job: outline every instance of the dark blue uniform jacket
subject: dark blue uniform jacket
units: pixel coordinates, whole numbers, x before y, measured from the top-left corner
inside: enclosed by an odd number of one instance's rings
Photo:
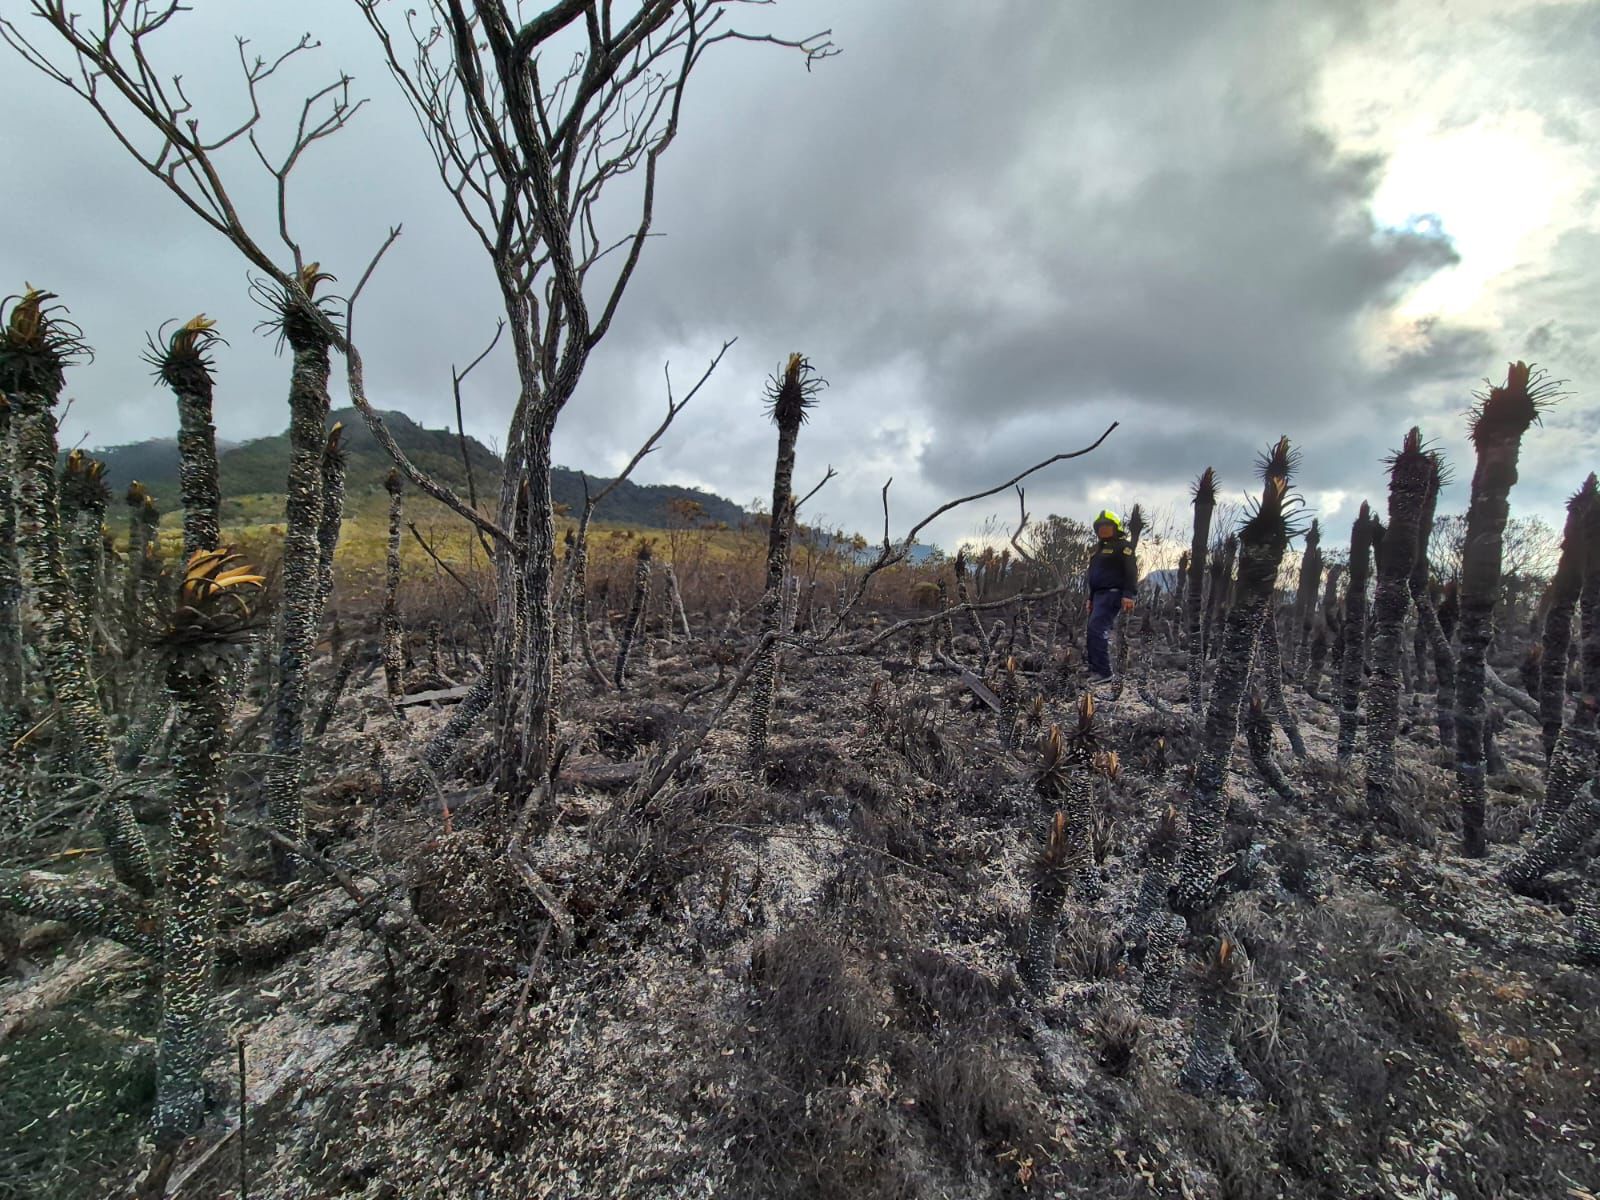
[[[1091,593],[1109,590],[1117,590],[1130,597],[1137,593],[1138,573],[1135,553],[1124,536],[1119,534],[1108,540],[1098,541],[1091,555],[1086,586]]]

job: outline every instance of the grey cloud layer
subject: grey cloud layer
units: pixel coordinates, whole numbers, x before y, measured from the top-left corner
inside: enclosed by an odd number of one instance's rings
[[[662,177],[653,242],[615,332],[597,355],[559,434],[558,458],[597,470],[616,463],[657,417],[664,358],[682,388],[726,335],[741,341],[645,476],[700,481],[743,501],[769,487],[770,436],[756,404],[763,375],[791,348],[809,353],[833,383],[801,441],[800,479],[841,468],[817,510],[870,534],[879,530],[878,486],[892,472],[900,515],[1092,438],[1113,417],[1124,425],[1099,455],[1036,482],[1030,508],[1075,506],[1109,479],[1170,493],[1210,461],[1240,482],[1261,442],[1284,431],[1306,444],[1306,487],[1378,496],[1381,453],[1416,419],[1458,448],[1466,386],[1520,353],[1536,354],[1569,376],[1594,365],[1595,236],[1573,231],[1568,262],[1531,265],[1525,306],[1504,322],[1524,344],[1500,345],[1490,330],[1433,322],[1387,362],[1367,359],[1361,334],[1414,281],[1453,262],[1451,244],[1436,234],[1375,230],[1367,209],[1382,162],[1350,155],[1315,126],[1313,94],[1325,56],[1369,34],[1359,7],[1312,19],[1275,6],[846,3],[840,0],[759,12],[786,32],[831,25],[846,54],[807,75],[790,57],[752,46],[708,63]],[[281,427],[281,367],[251,334],[240,260],[129,169],[64,94],[38,93],[49,122],[9,134],[8,160],[38,164],[28,184],[0,179],[0,201],[42,208],[23,273],[66,294],[102,353],[77,382],[78,420],[104,442],[162,431],[171,419],[133,356],[144,329],[202,306],[220,312],[232,338],[223,431],[240,437]],[[434,425],[448,420],[448,363],[467,360],[491,331],[495,306],[486,268],[433,179],[404,109],[348,14],[304,2],[277,8],[282,29],[316,28],[376,100],[340,149],[318,157],[295,204],[318,255],[351,273],[390,220],[408,226],[358,324],[374,397]],[[505,358],[489,363],[469,388],[472,429],[489,439],[501,432],[513,381]],[[1576,130],[1591,119],[1565,53],[1549,94]],[[1525,15],[1508,35],[1528,41],[1563,27],[1575,47],[1595,24],[1569,12],[1554,26]],[[1547,484],[1529,477],[1528,501],[1553,505],[1571,484],[1555,467]],[[0,100],[43,87],[8,72]],[[960,537],[982,516],[975,513],[936,531]],[[1506,86],[1537,88],[1511,61]],[[1430,45],[1449,47],[1451,33],[1439,16]],[[208,39],[229,27],[211,14]],[[1573,419],[1593,447],[1593,423]]]

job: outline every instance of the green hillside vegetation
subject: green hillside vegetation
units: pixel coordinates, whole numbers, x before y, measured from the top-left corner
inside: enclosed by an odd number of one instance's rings
[[[283,489],[289,458],[288,433],[243,442],[219,453],[224,522],[236,528],[282,521]],[[690,501],[700,506],[700,521],[737,527],[748,518],[742,508],[718,496],[696,489],[664,485],[641,486],[627,481],[608,498],[598,515],[608,523],[664,529],[670,522],[672,501]],[[118,496],[132,480],[142,481],[171,519],[176,519],[179,492],[177,447],[174,439],[154,439],[90,452],[107,463],[106,480]],[[346,481],[347,509],[353,517],[384,506],[383,480],[392,462],[353,407],[334,411],[329,420],[343,422],[348,466]],[[385,412],[384,419],[398,444],[418,467],[465,497],[468,483],[458,436],[454,431],[425,429],[403,413]],[[501,464],[498,455],[470,436],[465,440],[480,501],[491,510],[497,498]],[[579,512],[585,496],[580,472],[559,466],[552,473],[552,492],[557,502]],[[417,516],[441,516],[445,510],[419,492],[415,498]],[[608,481],[590,476],[590,489],[597,489]]]

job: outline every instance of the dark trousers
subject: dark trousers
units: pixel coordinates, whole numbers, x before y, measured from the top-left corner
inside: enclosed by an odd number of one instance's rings
[[[1091,673],[1103,677],[1111,675],[1112,669],[1110,649],[1112,632],[1121,610],[1122,591],[1115,589],[1094,592],[1092,596],[1092,607],[1087,629],[1086,659]]]

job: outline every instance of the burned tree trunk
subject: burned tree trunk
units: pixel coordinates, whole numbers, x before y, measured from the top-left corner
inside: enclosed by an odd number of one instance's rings
[[[218,339],[213,321],[200,314],[179,328],[162,348],[152,340],[146,358],[157,368],[157,376],[175,393],[179,417],[180,497],[183,508],[183,556],[186,564],[196,551],[216,549],[219,540],[221,498],[213,421],[214,381],[208,351]]]
[[[103,480],[105,466],[76,449],[69,454],[59,479],[59,518],[62,526],[64,560],[87,635],[92,645],[99,640],[95,635],[103,573],[103,527],[110,494]]]
[[[1317,520],[1313,519],[1307,532],[1301,563],[1295,602],[1292,631],[1299,630],[1290,666],[1293,675],[1298,678],[1304,670],[1310,643],[1316,602],[1321,580],[1323,561],[1320,549],[1320,527]]]
[[[58,451],[54,408],[64,384],[63,366],[83,346],[75,329],[44,306],[51,296],[31,289],[12,306],[0,339],[0,389],[12,406],[18,498],[17,540],[32,588],[41,658],[60,716],[70,735],[79,770],[99,790],[99,821],[117,878],[144,895],[153,894],[156,884],[153,861],[126,794],[119,789],[112,746],[92,674],[88,636],[65,570],[59,516],[56,467]]]
[[[209,1056],[213,1005],[217,893],[222,868],[221,838],[225,788],[230,658],[251,624],[250,604],[264,580],[224,551],[198,550],[190,557],[175,611],[161,639],[168,658],[166,681],[176,713],[165,906],[162,928],[162,1002],[154,1131],[157,1147],[173,1147],[202,1123],[205,1107],[203,1072]]]
[[[1549,587],[1549,601],[1543,628],[1538,695],[1543,746],[1547,761],[1551,759],[1563,724],[1568,662],[1574,612],[1590,568],[1585,560],[1584,527],[1588,511],[1596,502],[1597,475],[1591,473],[1577,493],[1569,500],[1558,567]]]
[[[383,634],[383,662],[387,694],[391,701],[398,699],[404,692],[404,666],[403,633],[398,600],[401,572],[400,549],[403,508],[402,483],[398,470],[391,468],[385,479],[385,487],[389,497],[384,599],[382,612]]]
[[[1216,479],[1214,471],[1208,466],[1195,484],[1193,500],[1194,520],[1189,559],[1186,603],[1189,646],[1188,685],[1189,708],[1195,723],[1199,725],[1204,697],[1204,671],[1205,649],[1202,625],[1202,606],[1211,521],[1216,499]]]
[[[1403,652],[1402,635],[1410,604],[1410,585],[1419,545],[1422,510],[1430,487],[1431,463],[1423,449],[1420,428],[1412,428],[1391,463],[1387,529],[1378,558],[1372,633],[1374,674],[1367,693],[1366,796],[1369,814],[1378,818],[1393,816],[1392,792],[1395,768],[1395,742],[1398,735],[1401,686],[1397,662]]]
[[[630,611],[620,637],[614,676],[614,684],[620,692],[626,690],[628,665],[633,647],[644,629],[646,604],[652,570],[652,552],[650,542],[641,542],[636,558],[635,583]]]
[[[1494,634],[1493,612],[1500,590],[1502,538],[1509,511],[1509,491],[1517,480],[1517,461],[1522,437],[1554,390],[1551,384],[1523,362],[1510,364],[1506,384],[1491,388],[1472,421],[1472,436],[1477,455],[1469,508],[1460,587],[1459,646],[1455,716],[1458,779],[1462,797],[1463,851],[1468,857],[1482,857],[1488,852],[1483,825],[1485,810],[1484,763],[1484,720],[1487,653]]]
[[[1339,692],[1340,702],[1337,755],[1341,762],[1354,756],[1359,722],[1359,705],[1365,660],[1365,624],[1373,524],[1368,504],[1364,501],[1352,527],[1342,629],[1342,653],[1340,665]]]
[[[334,558],[342,528],[346,457],[342,444],[342,423],[336,422],[327,433],[318,470],[323,494],[317,530],[318,558],[316,612],[318,625],[327,611],[334,585]]]
[[[1218,630],[1230,609],[1235,558],[1238,550],[1237,538],[1231,533],[1223,538],[1220,554],[1213,557],[1206,613],[1206,652],[1208,657],[1215,657],[1217,646]]]
[[[289,394],[291,455],[286,488],[285,535],[281,568],[282,589],[277,638],[277,701],[273,714],[265,788],[270,823],[287,839],[300,843],[305,837],[302,772],[306,704],[312,653],[317,633],[315,618],[320,575],[318,536],[322,506],[321,467],[329,402],[330,342],[321,321],[294,296],[286,293],[273,298],[280,324],[294,356]],[[308,297],[323,278],[313,262],[302,271],[300,283]],[[292,873],[298,865],[280,850],[274,850],[281,874]]]
[[[806,359],[798,353],[789,355],[782,377],[769,380],[768,398],[770,414],[779,431],[765,583],[761,604],[763,636],[779,631],[783,586],[788,564],[794,505],[792,486],[798,432],[821,385]],[[768,724],[775,683],[778,648],[775,636],[762,648],[750,679],[750,707],[746,754],[746,770],[758,783],[764,778]]]
[[[1243,950],[1228,938],[1224,938],[1197,977],[1198,1006],[1196,1010],[1194,1034],[1189,1054],[1178,1079],[1185,1090],[1202,1094],[1218,1090],[1234,1095],[1250,1095],[1256,1090],[1255,1082],[1239,1064],[1230,1043],[1242,995],[1244,976]]]
[[[1178,868],[1174,907],[1180,912],[1197,913],[1210,906],[1220,853],[1226,804],[1222,786],[1238,731],[1241,700],[1250,672],[1252,651],[1260,621],[1271,601],[1279,568],[1291,534],[1290,517],[1295,502],[1287,490],[1295,459],[1287,438],[1282,438],[1268,453],[1262,465],[1265,480],[1261,502],[1241,532],[1239,582],[1220,642],[1216,674],[1211,690],[1196,770],[1195,788],[1190,807],[1188,836]]]

